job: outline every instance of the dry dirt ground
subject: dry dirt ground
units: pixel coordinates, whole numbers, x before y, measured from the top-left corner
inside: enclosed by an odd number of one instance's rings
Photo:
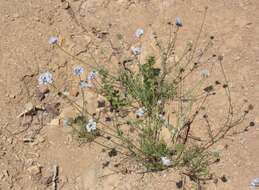
[[[72,66],[76,64],[73,60],[48,44],[48,38],[54,34],[65,40],[66,48],[71,52],[77,54],[83,58],[87,43],[93,39],[101,45],[103,39],[113,39],[119,34],[129,41],[133,42],[133,32],[140,27],[145,29],[145,35],[143,39],[144,48],[151,43],[151,35],[154,30],[162,34],[166,33],[165,26],[170,21],[174,21],[176,16],[181,17],[184,24],[181,35],[183,39],[196,39],[205,5],[209,7],[203,37],[215,35],[215,53],[223,54],[226,71],[231,82],[231,86],[235,99],[240,102],[245,99],[253,104],[255,108],[249,119],[243,125],[247,125],[250,121],[254,121],[256,125],[247,132],[225,140],[216,147],[222,152],[221,162],[213,168],[219,176],[226,175],[227,183],[220,182],[216,184],[210,183],[204,186],[207,189],[244,190],[250,189],[249,184],[252,179],[259,176],[259,122],[258,117],[259,83],[259,0],[70,0],[68,6],[67,1],[55,0],[0,0],[0,111],[0,190],[6,190],[10,189],[19,190],[53,189],[48,184],[55,164],[59,166],[59,178],[58,189],[71,190],[102,189],[146,189],[150,190],[158,188],[168,190],[176,189],[175,182],[181,178],[170,171],[147,175],[114,173],[112,167],[103,169],[102,164],[110,160],[99,146],[91,145],[78,146],[62,126],[52,126],[57,124],[57,120],[52,121],[52,125],[46,125],[54,116],[40,113],[34,116],[32,122],[30,117],[22,118],[16,118],[24,109],[25,105],[29,102],[35,105],[40,105],[44,103],[54,103],[58,100],[50,93],[42,103],[37,98],[37,77],[40,72],[48,70],[53,72],[60,88],[70,88],[68,82]],[[25,138],[34,137],[34,142],[23,142]],[[61,110],[65,107],[62,103]]]

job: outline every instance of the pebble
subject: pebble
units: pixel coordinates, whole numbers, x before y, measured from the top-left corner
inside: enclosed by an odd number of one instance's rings
[[[14,94],[8,94],[8,97],[12,99],[15,99],[16,97],[16,95]]]
[[[49,91],[49,89],[47,85],[39,85],[38,90],[39,88],[39,92],[43,94],[47,94]]]
[[[7,141],[9,144],[13,144],[13,138],[11,137],[7,139]]]
[[[98,100],[97,105],[98,109],[99,108],[105,107],[105,100]]]
[[[65,9],[69,9],[70,7],[69,2],[68,1],[64,1],[62,4],[62,8]]]
[[[25,104],[25,111],[27,111],[27,112],[34,109],[34,106],[32,102],[29,102]]]
[[[31,166],[36,162],[32,159],[30,158],[26,160],[25,163],[27,166]]]
[[[35,165],[30,167],[26,170],[31,174],[29,175],[33,175],[33,176],[41,174],[41,168],[38,166]]]
[[[59,126],[60,124],[60,119],[56,118],[57,119],[53,119],[50,123],[49,125],[52,126]]]
[[[38,138],[39,143],[40,142],[41,143],[45,142],[45,138],[41,136]]]
[[[34,142],[34,139],[31,137],[24,137],[23,140],[24,143],[30,143]]]
[[[77,97],[79,95],[79,91],[77,89],[73,88],[69,91],[69,94],[74,97]]]

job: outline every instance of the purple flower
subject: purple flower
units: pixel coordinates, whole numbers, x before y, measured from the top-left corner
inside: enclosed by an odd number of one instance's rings
[[[138,28],[135,33],[135,35],[138,39],[139,38],[144,35],[144,30],[142,28]]]
[[[73,72],[74,70],[74,75],[79,76],[82,74],[83,74],[84,70],[84,68],[80,66],[76,66],[75,68],[74,66]]]
[[[142,51],[141,47],[132,47],[131,49],[133,54],[135,55],[139,55]]]
[[[91,132],[96,130],[97,126],[96,128],[96,122],[92,119],[90,119],[86,125],[85,127],[86,127],[87,132]]]
[[[183,26],[182,22],[180,18],[181,17],[176,17],[176,23],[175,21],[176,26],[181,27]]]
[[[52,45],[56,44],[58,42],[58,38],[55,36],[51,36],[48,41],[49,44]]]
[[[38,78],[38,81],[39,85],[43,85],[50,84],[53,82],[52,74],[49,72],[44,72],[46,73],[42,73]]]
[[[88,75],[87,79],[88,81],[89,82],[94,79],[97,75],[97,72],[95,71],[91,71]]]

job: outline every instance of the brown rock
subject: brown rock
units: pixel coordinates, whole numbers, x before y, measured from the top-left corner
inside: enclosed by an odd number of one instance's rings
[[[69,9],[70,7],[69,2],[67,1],[63,1],[62,6],[63,9]]]
[[[49,125],[52,126],[59,126],[60,124],[60,119],[56,118],[52,120]]]
[[[47,94],[49,91],[49,89],[47,85],[39,85],[39,89],[38,87],[40,93],[45,94]]]

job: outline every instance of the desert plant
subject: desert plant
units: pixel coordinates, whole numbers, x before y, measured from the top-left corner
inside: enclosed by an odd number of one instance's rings
[[[154,34],[155,44],[158,49],[159,56],[150,55],[143,61],[140,57],[142,50],[141,46],[132,48],[132,57],[121,62],[118,70],[112,74],[107,68],[101,67],[97,60],[91,55],[97,65],[93,68],[98,74],[98,78],[88,76],[88,81],[82,80],[79,76],[80,87],[90,87],[88,82],[94,79],[93,86],[98,94],[102,96],[109,103],[108,107],[110,111],[109,122],[103,121],[101,116],[94,120],[88,119],[91,115],[86,111],[87,104],[82,90],[83,106],[78,105],[69,99],[65,94],[61,95],[66,98],[78,109],[80,115],[73,119],[71,126],[77,125],[74,129],[79,139],[87,139],[86,142],[91,141],[102,145],[107,148],[113,148],[98,142],[97,136],[104,137],[113,143],[118,151],[128,156],[132,157],[149,171],[163,170],[171,167],[180,168],[183,173],[199,184],[199,180],[211,179],[212,177],[208,167],[219,160],[219,155],[211,148],[220,140],[232,133],[232,129],[241,123],[252,108],[252,106],[242,112],[235,110],[227,77],[224,68],[223,55],[210,54],[213,44],[214,37],[212,35],[200,48],[200,40],[206,16],[206,8],[198,35],[193,43],[189,42],[180,56],[176,56],[177,49],[176,45],[178,34],[183,26],[181,19],[177,18],[175,24],[169,23],[169,37],[164,41]],[[206,108],[210,101],[222,88],[226,93],[227,110],[224,123],[216,123],[219,127],[212,124],[210,115]],[[50,42],[80,63],[89,67],[88,63],[69,53],[58,43],[56,38],[51,38]],[[211,84],[209,75],[214,72],[214,67],[218,67],[222,76],[222,80]],[[138,29],[135,34],[139,40],[144,34],[144,29]],[[74,72],[77,76],[81,74],[82,68],[78,67]],[[197,136],[191,134],[198,130],[197,126],[201,128],[201,133]],[[87,127],[89,123],[93,125],[90,131]],[[200,69],[205,66],[210,69]],[[212,64],[207,63],[212,60]],[[134,66],[129,67],[129,63]]]

